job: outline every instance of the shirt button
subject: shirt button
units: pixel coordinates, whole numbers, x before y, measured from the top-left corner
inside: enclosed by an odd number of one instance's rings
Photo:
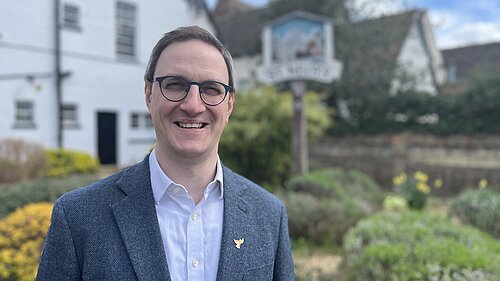
[[[195,212],[193,212],[191,216],[191,217],[193,221],[197,219],[197,213]]]
[[[192,265],[194,267],[198,267],[199,265],[199,260],[195,258],[194,260],[193,258]]]

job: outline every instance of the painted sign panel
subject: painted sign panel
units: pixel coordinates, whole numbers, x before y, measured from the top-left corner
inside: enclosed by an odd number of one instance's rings
[[[301,80],[312,80],[327,83],[339,78],[342,70],[342,64],[338,61],[334,59],[333,36],[333,26],[332,22],[321,17],[303,12],[294,12],[278,19],[266,26],[263,30],[262,38],[263,46],[263,63],[257,70],[257,76],[260,81],[270,84],[286,81]]]
[[[273,54],[272,58],[273,62],[287,62],[287,61],[304,59],[321,60],[325,58],[325,38],[323,22],[308,20],[300,18],[296,18],[281,24],[279,24],[271,28],[272,32],[272,50]]]

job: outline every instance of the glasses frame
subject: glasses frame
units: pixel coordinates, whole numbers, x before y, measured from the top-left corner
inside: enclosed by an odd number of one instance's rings
[[[234,88],[219,81],[209,80],[201,82],[190,81],[183,78],[179,76],[171,75],[156,77],[152,82],[157,81],[160,89],[162,96],[168,100],[174,102],[179,102],[185,99],[189,92],[192,85],[198,86],[198,90],[200,97],[204,104],[211,106],[216,106],[222,103],[225,99],[228,93],[233,92]],[[173,99],[169,98],[163,93],[162,84],[163,80],[168,78],[176,78],[186,83],[186,87],[183,98],[177,99]],[[204,85],[209,83],[217,83],[223,87],[225,91],[223,99],[219,102],[215,104],[211,104],[206,102],[203,97],[202,93],[202,89]]]

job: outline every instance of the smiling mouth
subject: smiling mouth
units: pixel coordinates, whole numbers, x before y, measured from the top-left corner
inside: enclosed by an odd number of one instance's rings
[[[207,125],[204,123],[192,123],[178,122],[174,122],[178,127],[186,129],[200,129],[205,127]]]

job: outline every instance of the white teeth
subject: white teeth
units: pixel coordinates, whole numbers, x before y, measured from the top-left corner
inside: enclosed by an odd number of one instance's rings
[[[203,127],[203,124],[201,123],[184,123],[180,122],[178,123],[180,127],[185,128],[193,128],[198,129]]]

